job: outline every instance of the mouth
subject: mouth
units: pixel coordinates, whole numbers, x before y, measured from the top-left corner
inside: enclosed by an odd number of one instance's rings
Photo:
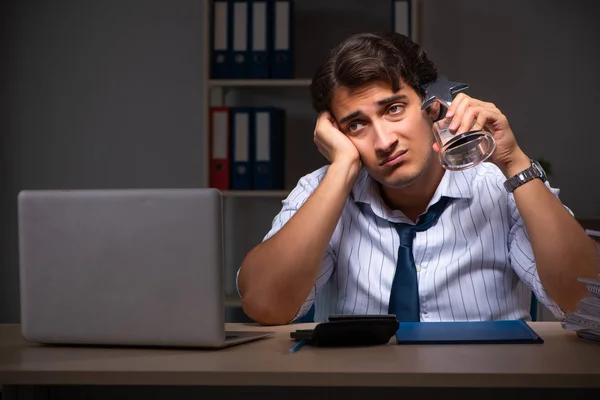
[[[409,150],[402,150],[395,153],[380,163],[381,166],[388,167],[394,166],[400,163],[404,160],[404,156],[407,152]]]

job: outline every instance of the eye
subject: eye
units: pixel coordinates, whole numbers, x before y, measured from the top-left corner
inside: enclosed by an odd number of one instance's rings
[[[398,114],[402,112],[404,108],[402,105],[398,104],[392,104],[388,109],[388,113],[391,114]]]
[[[349,124],[348,124],[346,128],[349,132],[353,133],[358,131],[362,129],[364,126],[364,124],[360,122],[356,121],[354,121]]]

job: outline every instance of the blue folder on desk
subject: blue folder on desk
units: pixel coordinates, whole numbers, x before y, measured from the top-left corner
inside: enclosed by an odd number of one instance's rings
[[[543,339],[523,320],[484,321],[470,322],[400,322],[396,337],[398,344],[491,344],[510,343],[514,344],[521,343],[543,343]]]

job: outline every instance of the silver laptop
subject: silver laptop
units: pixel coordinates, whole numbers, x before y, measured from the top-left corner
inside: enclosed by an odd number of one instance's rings
[[[219,348],[270,336],[273,332],[225,332],[223,267],[223,210],[221,193],[215,189],[131,189],[127,190],[57,190],[21,191],[18,198],[19,244],[22,334],[26,340],[44,343],[149,346],[173,346]]]

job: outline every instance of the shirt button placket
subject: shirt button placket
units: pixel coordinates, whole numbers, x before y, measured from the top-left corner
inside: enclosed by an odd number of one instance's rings
[[[427,309],[425,301],[425,297],[424,297],[421,292],[419,296],[420,308],[421,318],[423,321],[427,320]],[[419,283],[423,282],[424,276],[421,276],[421,273],[425,274],[426,270],[426,269],[421,267],[420,263],[419,265],[416,265],[416,270],[419,275]]]

